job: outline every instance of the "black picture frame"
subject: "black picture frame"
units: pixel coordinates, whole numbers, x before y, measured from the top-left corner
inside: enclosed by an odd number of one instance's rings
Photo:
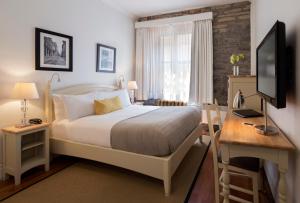
[[[62,71],[73,72],[73,37],[63,34],[43,29],[39,28],[35,28],[35,70],[46,71]],[[61,51],[60,48],[57,47],[61,47]],[[58,45],[61,44],[61,46]],[[40,47],[43,46],[43,48]]]
[[[109,46],[101,44],[97,44],[97,49],[96,72],[115,73],[116,71],[116,48],[114,47]],[[103,56],[103,53],[107,54],[107,56]],[[113,56],[108,56],[111,54],[113,54]],[[102,67],[106,65],[108,67]]]

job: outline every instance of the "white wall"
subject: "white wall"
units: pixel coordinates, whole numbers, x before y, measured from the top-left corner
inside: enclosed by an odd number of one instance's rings
[[[73,72],[60,72],[62,82],[58,85],[62,86],[81,83],[91,83],[114,84],[118,75],[123,74],[127,80],[133,78],[134,40],[134,21],[129,17],[110,7],[98,0],[20,0],[1,0],[0,3],[0,127],[13,124],[20,119],[19,102],[7,99],[15,82],[21,81],[36,82],[40,93],[41,100],[30,102],[29,117],[43,117],[43,93],[46,83],[50,78],[53,72],[43,71],[35,71],[34,27],[37,27],[73,36]],[[117,48],[117,55],[116,74],[106,73],[96,73],[96,43],[100,43],[112,46]]]
[[[255,4],[256,43],[259,44],[275,22],[276,20],[285,21],[287,34],[287,45],[293,46],[295,48],[296,66],[295,76],[296,80],[295,88],[290,88],[287,98],[287,108],[278,110],[270,106],[269,114],[272,118],[287,135],[292,142],[298,147],[297,151],[291,159],[287,176],[287,186],[288,202],[300,202],[300,195],[299,191],[300,185],[300,154],[299,150],[300,146],[300,72],[300,14],[299,10],[300,6],[300,0],[256,0]],[[266,168],[273,191],[276,189],[277,177],[277,172],[275,172],[275,166],[267,163]],[[288,80],[292,80],[291,76]]]

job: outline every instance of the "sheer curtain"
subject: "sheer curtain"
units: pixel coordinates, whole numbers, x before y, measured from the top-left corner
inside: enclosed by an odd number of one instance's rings
[[[140,28],[136,30],[136,78],[139,88],[137,95],[138,99],[161,98],[171,100],[175,100],[188,101],[189,97],[190,76],[191,66],[191,51],[193,23],[189,22],[187,23],[179,23],[156,27],[144,28]]]
[[[160,37],[162,32],[164,32],[164,28],[141,28],[136,30],[136,79],[138,87],[137,94],[137,99],[143,99],[145,100],[151,98],[162,98],[163,92],[163,83],[164,75],[163,68],[160,68],[162,65],[161,57],[162,59],[162,48],[160,45]]]
[[[207,102],[212,103],[213,101],[213,47],[212,24],[212,19],[196,21],[194,23],[192,39],[192,59],[191,72],[190,89],[189,102],[198,104],[207,103]]]

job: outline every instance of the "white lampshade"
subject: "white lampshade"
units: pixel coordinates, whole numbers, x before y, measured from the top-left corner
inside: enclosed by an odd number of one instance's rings
[[[39,96],[35,83],[16,83],[13,90],[12,94],[12,98],[15,99],[38,99],[39,97]]]
[[[128,81],[128,89],[130,90],[134,90],[138,89],[137,82],[135,81]]]

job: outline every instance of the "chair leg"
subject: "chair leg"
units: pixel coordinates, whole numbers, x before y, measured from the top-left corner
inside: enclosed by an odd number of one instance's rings
[[[259,174],[258,174],[254,176],[253,176],[252,180],[253,186],[253,202],[255,203],[259,203],[259,195],[258,191],[259,185],[258,181],[259,177],[258,178]]]
[[[216,167],[214,167],[214,172],[215,188],[215,202],[218,203],[220,202],[220,198],[219,183],[219,179],[218,168]]]

